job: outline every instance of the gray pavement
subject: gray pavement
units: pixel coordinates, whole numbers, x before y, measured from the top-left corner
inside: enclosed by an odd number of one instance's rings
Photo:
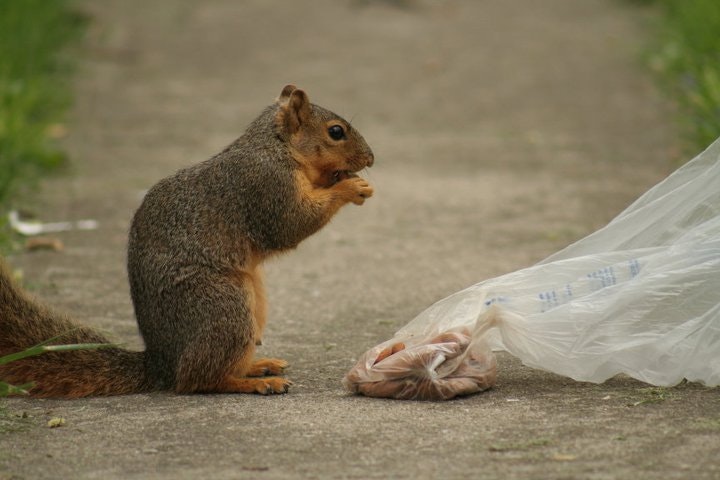
[[[377,193],[363,207],[347,206],[327,228],[268,266],[270,317],[261,354],[288,359],[294,387],[284,396],[150,394],[70,401],[14,399],[3,402],[14,421],[0,433],[0,478],[213,478],[468,478],[513,479],[720,478],[720,399],[718,390],[689,385],[659,390],[623,377],[599,385],[585,384],[525,367],[508,355],[500,354],[498,386],[486,393],[445,403],[389,401],[348,396],[339,381],[361,353],[388,337],[434,301],[480,280],[527,266],[605,224],[636,197],[674,169],[678,156],[672,110],[638,62],[647,12],[618,1],[586,0],[379,1],[359,0],[300,2],[259,1],[109,0],[83,4],[93,19],[76,84],[77,99],[66,142],[75,162],[72,173],[47,181],[42,194],[28,205],[47,220],[93,218],[102,223],[98,231],[61,233],[65,252],[18,253],[9,260],[43,301],[135,348],[143,348],[132,315],[124,266],[127,225],[146,188],[179,168],[206,159],[237,137],[247,123],[291,81],[307,90],[312,100],[352,120],[376,153],[376,165],[366,173]],[[63,416],[66,425],[51,429],[45,422]]]

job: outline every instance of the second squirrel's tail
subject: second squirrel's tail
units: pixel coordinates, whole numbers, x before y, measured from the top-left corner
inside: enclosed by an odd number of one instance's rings
[[[114,347],[108,348],[59,352],[48,352],[0,366],[0,380],[13,385],[34,384],[29,390],[30,395],[36,397],[55,397],[74,398],[99,395],[114,395],[152,391],[152,383],[147,376],[144,364],[144,352],[133,352]],[[76,325],[64,316],[48,310],[31,299],[14,284],[7,269],[0,259],[0,357],[17,352],[53,339],[49,344],[110,343],[105,337],[88,328]]]

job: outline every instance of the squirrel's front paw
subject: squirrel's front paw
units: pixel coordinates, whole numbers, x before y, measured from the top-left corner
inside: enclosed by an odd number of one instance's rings
[[[352,197],[350,199],[355,205],[362,205],[366,199],[372,196],[375,190],[370,185],[367,180],[358,176],[357,176],[346,179],[345,182],[348,183],[353,193]]]

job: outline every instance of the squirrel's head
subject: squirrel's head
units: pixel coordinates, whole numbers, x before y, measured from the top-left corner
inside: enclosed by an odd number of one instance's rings
[[[296,159],[317,170],[324,178],[339,180],[372,165],[374,161],[373,152],[359,133],[345,120],[331,111],[310,103],[308,96],[304,91],[288,84],[282,91],[277,101],[278,108],[275,119],[280,136],[288,143]]]

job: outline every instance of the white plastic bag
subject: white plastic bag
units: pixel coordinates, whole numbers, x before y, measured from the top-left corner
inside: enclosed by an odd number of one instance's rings
[[[529,366],[550,371],[578,380],[600,383],[620,372],[659,387],[673,385],[685,379],[711,386],[720,385],[720,143],[719,139],[704,152],[646,193],[605,227],[532,267],[479,283],[438,302],[423,312],[383,345],[422,343],[442,332],[464,329],[472,334],[468,345],[476,346],[475,355],[492,361],[489,349],[509,351]],[[379,352],[373,349],[364,356],[345,378],[344,383],[349,390],[364,393],[360,384],[387,381],[379,367],[388,360],[374,364],[371,358]],[[404,377],[409,382],[458,374],[441,363],[421,375],[409,369]],[[419,395],[412,398],[441,398]]]

